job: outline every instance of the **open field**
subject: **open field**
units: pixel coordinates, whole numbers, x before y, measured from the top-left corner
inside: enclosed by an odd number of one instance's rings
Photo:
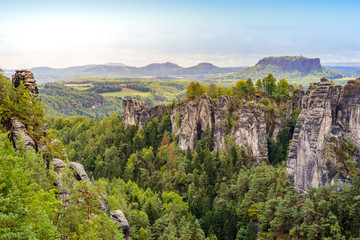
[[[67,84],[63,84],[66,86],[71,87],[94,87],[94,85],[90,83],[78,84],[71,83]]]
[[[103,96],[120,97],[122,98],[130,96],[137,96],[148,97],[150,94],[150,92],[141,92],[137,90],[129,88],[123,88],[122,91],[116,92],[112,92],[104,93],[100,94]]]

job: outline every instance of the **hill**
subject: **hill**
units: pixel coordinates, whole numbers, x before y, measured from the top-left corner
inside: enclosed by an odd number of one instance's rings
[[[325,77],[329,79],[333,79],[342,78],[343,76],[341,73],[321,67],[320,60],[321,59],[317,58],[312,59],[301,56],[284,56],[280,57],[269,57],[261,59],[255,66],[244,69],[238,72],[226,75],[208,79],[209,81],[230,80],[246,79],[250,78],[254,80],[258,79],[262,79],[266,77],[271,72],[275,78],[280,79],[284,78],[292,83],[299,84],[307,85],[312,82],[318,81],[320,78]]]
[[[210,63],[201,63],[195,66],[185,68],[170,62],[163,63],[152,63],[148,65],[140,67],[128,66],[122,63],[92,64],[80,66],[73,66],[65,68],[36,67],[28,70],[32,71],[36,75],[38,83],[42,83],[49,82],[67,80],[80,77],[130,77],[134,78],[145,77],[159,77],[163,79],[176,78],[187,78],[197,80],[202,80],[210,77],[214,77],[220,74],[227,74],[237,72],[245,67],[218,67]],[[11,69],[5,69],[4,72],[6,76],[11,78],[11,76],[15,70]]]
[[[360,76],[360,63],[359,66],[342,66],[344,65],[328,66],[326,65],[325,67],[331,70],[337,71],[338,72],[344,75],[345,77],[350,78],[356,78]]]
[[[169,103],[183,96],[189,81],[179,79],[173,80],[170,79],[164,80],[155,79],[151,78],[147,79],[135,78],[110,78],[84,77],[66,81],[62,81],[49,83],[44,83],[39,85],[39,90],[42,99],[42,103],[48,107],[45,110],[45,115],[53,117],[65,117],[84,116],[88,118],[99,119],[110,116],[114,113],[120,114],[123,111],[121,103],[123,99],[133,96],[137,96],[141,100],[152,106],[158,104]]]

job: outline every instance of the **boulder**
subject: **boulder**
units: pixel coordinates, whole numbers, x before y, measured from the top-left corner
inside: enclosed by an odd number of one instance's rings
[[[75,162],[70,162],[70,168],[73,170],[75,170],[75,175],[74,173],[75,178],[79,181],[89,181],[91,184],[91,181],[86,172],[83,165],[79,163]]]

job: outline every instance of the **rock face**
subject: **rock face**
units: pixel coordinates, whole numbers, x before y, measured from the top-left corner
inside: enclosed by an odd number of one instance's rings
[[[22,81],[29,91],[35,98],[39,98],[39,94],[37,85],[34,76],[31,72],[32,71],[22,70],[16,70],[16,72],[13,76],[12,74],[12,81],[15,87],[18,87]]]
[[[360,79],[357,81],[349,81],[345,87],[331,85],[327,79],[324,78],[318,83],[311,85],[309,91],[302,101],[302,110],[296,124],[292,142],[289,153],[287,164],[287,170],[290,178],[299,192],[305,191],[312,187],[326,186],[332,184],[337,173],[331,165],[336,165],[337,162],[331,164],[328,160],[327,150],[330,143],[330,139],[339,138],[345,141],[349,140],[359,148],[360,144]],[[342,182],[347,182],[347,179],[343,179]],[[340,175],[340,178],[347,176]]]
[[[171,109],[167,106],[161,105],[159,105],[149,108],[147,104],[143,102],[137,100],[136,97],[132,97],[128,99],[124,99],[122,104],[123,106],[124,111],[122,116],[126,125],[134,125],[138,124],[140,127],[144,128],[149,118],[150,119],[156,117],[158,117],[164,114],[169,114]]]
[[[138,124],[140,127],[144,128],[147,120],[148,120],[149,116],[149,107],[143,102],[137,101],[136,97],[133,97],[129,99],[124,99],[122,104],[124,110],[123,114],[123,118],[125,122],[125,124],[130,125],[134,125]]]
[[[231,104],[233,100],[233,98],[229,96],[220,96],[218,100],[216,108],[214,110],[214,118],[215,122],[214,133],[214,147],[217,148],[223,148],[225,147],[226,125],[228,121],[228,119],[231,113],[228,110],[229,104]]]
[[[19,150],[21,141],[25,142],[24,143],[25,148],[29,149],[33,149],[36,151],[37,149],[35,141],[30,137],[27,130],[25,126],[20,120],[13,116],[10,120],[10,124],[11,128],[10,133],[10,139],[13,143],[16,150]]]
[[[257,103],[253,102],[243,102],[242,106],[234,111],[237,117],[236,124],[233,128],[231,132],[234,138],[236,145],[245,147],[247,151],[248,155],[253,156],[256,158],[258,164],[262,162],[267,160],[268,151],[267,144],[267,140],[265,114],[265,109],[263,105],[258,108]]]
[[[208,126],[211,130],[213,123],[213,103],[211,99],[207,96],[203,95],[199,102],[191,101],[183,101],[174,107],[172,114],[171,112],[172,133],[179,136],[179,146],[182,150],[186,150],[188,147],[192,150],[196,147],[196,142],[202,138],[204,132],[205,132]]]
[[[249,155],[254,156],[258,164],[262,161],[267,161],[267,135],[266,131],[265,112],[263,105],[259,106],[254,102],[246,103],[242,102],[240,107],[232,110],[233,97],[227,96],[221,96],[214,102],[210,97],[203,95],[200,99],[194,100],[185,100],[181,101],[173,107],[171,112],[168,107],[154,107],[149,110],[150,114],[147,114],[148,108],[143,105],[146,103],[136,103],[135,99],[124,100],[124,118],[127,124],[135,124],[147,118],[141,116],[146,116],[151,118],[156,115],[161,115],[165,112],[170,114],[172,129],[172,134],[179,136],[178,146],[183,150],[194,150],[197,142],[203,138],[206,131],[214,131],[214,148],[223,148],[225,144],[225,136],[230,133],[233,137],[237,145],[244,147]],[[229,126],[230,117],[232,118],[233,126]],[[136,112],[126,112],[134,110]],[[137,109],[134,105],[138,106]]]

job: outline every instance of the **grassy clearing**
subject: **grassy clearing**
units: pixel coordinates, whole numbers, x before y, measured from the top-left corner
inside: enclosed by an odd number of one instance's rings
[[[148,97],[150,94],[150,92],[139,92],[127,91],[123,89],[124,90],[117,92],[113,92],[103,93],[100,95],[105,96],[120,97],[122,98],[130,96],[135,96],[139,95],[137,96]]]
[[[87,85],[88,86],[72,86],[72,88],[73,88],[80,91],[84,91],[88,89],[89,89],[93,88],[91,87]]]

